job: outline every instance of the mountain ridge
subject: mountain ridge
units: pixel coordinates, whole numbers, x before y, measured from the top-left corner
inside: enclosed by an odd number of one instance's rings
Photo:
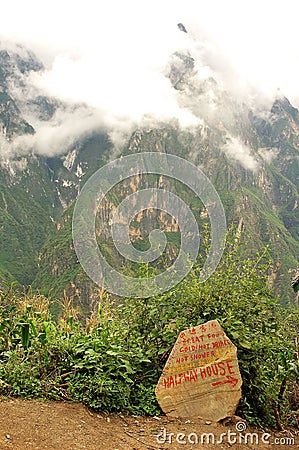
[[[285,304],[294,302],[288,278],[298,264],[299,242],[298,194],[299,186],[298,174],[299,138],[299,113],[283,95],[276,99],[267,114],[257,114],[243,104],[238,103],[218,87],[217,82],[211,78],[202,81],[198,80],[192,56],[188,53],[178,52],[172,56],[169,78],[179,97],[179,102],[199,119],[199,126],[183,130],[175,123],[161,123],[153,127],[141,127],[134,131],[118,153],[122,155],[146,151],[159,151],[168,152],[187,159],[203,169],[217,189],[226,209],[228,223],[241,224],[245,234],[253,236],[248,252],[267,243],[270,247],[275,265],[274,275],[277,291]],[[87,308],[97,288],[85,275],[79,265],[74,253],[71,236],[71,221],[73,204],[84,183],[92,173],[109,161],[116,154],[107,133],[102,130],[91,132],[57,156],[15,153],[8,156],[5,149],[16,136],[25,134],[32,135],[35,131],[22,115],[21,108],[28,101],[24,98],[19,106],[10,94],[9,85],[17,69],[16,83],[22,83],[22,75],[27,71],[43,71],[43,65],[29,52],[29,59],[16,58],[2,49],[0,56],[0,124],[2,135],[0,173],[1,196],[0,201],[2,241],[0,249],[0,271],[4,280],[13,278],[22,284],[31,284],[45,292],[53,289],[56,296],[61,295],[65,289]],[[38,116],[47,122],[55,112],[56,101],[38,94],[35,99],[29,99],[32,108],[38,107]],[[110,242],[106,250],[111,253]],[[149,231],[145,225],[144,235]]]

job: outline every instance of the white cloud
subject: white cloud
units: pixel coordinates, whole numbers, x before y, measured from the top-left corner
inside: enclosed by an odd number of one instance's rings
[[[231,136],[227,136],[227,140],[226,144],[222,148],[222,149],[228,157],[233,159],[243,166],[246,169],[253,171],[257,170],[258,166],[258,162],[254,157],[250,148],[241,142],[238,138]]]
[[[260,148],[258,152],[263,159],[266,163],[271,164],[273,160],[277,157],[279,152],[278,149],[272,148]]]
[[[37,153],[51,156],[57,153],[63,153],[75,144],[75,142],[95,128],[99,128],[101,124],[96,114],[88,108],[82,106],[75,109],[66,109],[62,110],[58,109],[55,115],[48,121],[34,122],[36,133],[33,135],[23,135],[14,139],[13,146],[16,151],[23,153],[33,150]]]
[[[84,105],[75,112],[70,110],[58,112],[48,124],[38,124],[37,132],[33,139],[40,152],[55,152],[55,146],[66,145],[79,135],[97,127],[106,127],[114,141],[119,143],[133,127],[143,122],[164,121],[176,118],[183,127],[197,124],[197,119],[184,105],[165,74],[172,54],[179,49],[188,49],[195,59],[199,80],[212,75],[226,89],[233,93],[239,101],[261,105],[270,103],[279,88],[295,106],[299,106],[299,53],[296,36],[299,5],[296,0],[289,0],[273,2],[267,1],[211,0],[159,1],[116,0],[96,2],[92,0],[82,2],[53,0],[49,2],[12,0],[1,5],[0,28],[0,38],[17,40],[32,48],[46,64],[47,70],[41,75],[34,74],[29,81],[41,90],[68,103],[78,102]],[[178,31],[177,22],[183,22],[189,34]]]
[[[83,2],[67,0],[63,1],[53,0],[49,2],[12,0],[1,6],[0,28],[2,36],[15,38],[35,47],[39,53],[53,57],[57,56],[49,82],[53,83],[51,89],[64,90],[64,82],[61,71],[77,67],[78,71],[74,73],[74,82],[70,82],[69,93],[80,73],[82,82],[90,80],[90,87],[98,79],[107,81],[107,71],[111,83],[133,80],[129,87],[133,87],[136,80],[133,72],[144,75],[144,70],[149,78],[152,71],[159,71],[171,53],[181,47],[189,46],[193,52],[198,52],[228,86],[242,88],[250,86],[261,89],[266,95],[271,95],[278,87],[295,103],[299,98],[299,53],[296,36],[299,5],[296,0],[289,0],[273,2],[267,1],[212,0],[208,2],[203,0],[173,0],[140,2],[136,0],[115,0],[96,2],[89,0]],[[197,45],[184,33],[177,33],[176,25],[180,20],[184,23],[191,37],[197,39]],[[87,73],[89,68],[95,73]],[[86,99],[90,99],[89,92]]]

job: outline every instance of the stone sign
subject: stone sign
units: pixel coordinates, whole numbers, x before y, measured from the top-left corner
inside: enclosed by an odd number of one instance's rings
[[[237,349],[227,337],[217,320],[213,320],[204,324],[182,331],[179,336],[167,361],[162,374],[156,387],[156,395],[160,406],[167,416],[177,417],[199,418],[216,422],[234,414],[241,397],[241,386],[242,382],[237,359]]]

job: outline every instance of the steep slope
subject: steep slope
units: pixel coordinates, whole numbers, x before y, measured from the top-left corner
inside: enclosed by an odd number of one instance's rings
[[[47,121],[53,116],[58,105],[56,101],[37,94],[29,98],[25,97],[27,93],[25,76],[30,73],[42,70],[43,66],[33,53],[21,46],[12,46],[12,49],[0,49],[0,213],[0,228],[1,232],[0,255],[0,282],[14,280],[25,285],[32,283],[38,271],[38,254],[50,231],[55,228],[55,221],[77,196],[81,181],[99,166],[103,147],[106,151],[109,147],[104,135],[100,133],[86,138],[83,142],[79,142],[66,155],[49,157],[40,156],[21,148],[15,148],[11,145],[17,136],[32,135],[36,132],[23,116],[23,112],[34,111],[40,120]]]
[[[223,202],[229,224],[234,223],[242,228],[246,247],[246,255],[267,244],[271,250],[275,265],[275,269],[272,275],[278,293],[285,304],[293,298],[290,283],[291,275],[289,271],[296,267],[299,244],[294,231],[297,226],[293,224],[298,216],[296,209],[298,194],[292,182],[279,172],[275,165],[261,161],[261,167],[254,173],[233,162],[210,142],[202,142],[199,135],[194,136],[170,127],[161,129],[139,131],[134,134],[124,152],[158,151],[162,149],[170,149],[171,153],[188,158],[196,157],[197,162],[215,185]],[[40,271],[35,284],[46,289],[51,286],[54,295],[60,295],[62,290],[68,285],[70,292],[87,307],[95,295],[96,288],[83,272],[75,256],[71,236],[72,207],[65,212],[53,235],[47,240],[40,257]],[[118,267],[122,265],[122,260],[117,258],[111,238],[107,237],[102,244],[109,260]],[[134,232],[134,224],[131,230],[133,242],[138,243],[140,234],[146,236],[155,224],[148,216],[145,224],[139,223],[140,233]],[[284,206],[286,200],[295,207],[288,223],[284,223],[285,211]],[[203,227],[204,210],[197,204],[199,222]],[[132,179],[134,191],[143,187],[140,180]],[[126,186],[125,191],[127,195],[133,192]],[[109,223],[109,211],[105,221]],[[192,207],[192,198],[187,199]],[[123,198],[124,193],[118,200]]]
[[[295,301],[290,285],[291,276],[298,263],[299,246],[298,237],[298,224],[299,124],[299,113],[284,97],[278,97],[270,111],[254,112],[243,104],[239,104],[225,92],[221,90],[213,78],[199,81],[196,75],[194,60],[189,53],[174,53],[170,67],[169,77],[178,94],[181,105],[191,111],[201,121],[195,130],[183,130],[175,124],[162,124],[155,129],[141,129],[134,132],[127,144],[123,149],[122,154],[147,151],[172,153],[187,159],[202,168],[218,190],[226,211],[228,223],[235,223],[243,233],[246,244],[244,252],[248,254],[268,244],[274,261],[274,269],[270,279],[274,282],[276,291],[284,304]],[[71,237],[71,228],[72,208],[66,212],[54,233],[48,240],[41,254],[40,269],[36,284],[46,289],[51,285],[54,294],[60,295],[62,287],[68,286],[68,290],[89,309],[97,289],[84,273],[75,257]],[[120,268],[123,262],[114,251],[108,227],[101,243],[103,250],[110,261]],[[144,237],[149,233],[155,223],[148,214],[142,228],[141,219],[136,230],[132,226],[131,237],[137,246],[140,235]],[[119,200],[143,186],[142,181],[133,178],[131,188],[125,185],[123,194],[117,193]],[[198,223],[202,226],[204,212],[199,205]],[[108,210],[103,220],[108,224],[111,216]],[[180,244],[175,236],[172,240],[176,246]],[[61,280],[67,280],[67,284],[60,284]],[[192,205],[192,199],[187,197],[187,201]],[[172,186],[175,193],[178,186]],[[153,184],[158,188],[158,180]]]
[[[141,128],[135,131],[121,150],[122,155],[146,151],[171,153],[187,159],[202,169],[216,187],[225,207],[228,223],[238,224],[246,242],[245,253],[251,253],[266,244],[270,247],[275,266],[271,279],[275,282],[277,292],[285,304],[295,301],[290,285],[293,270],[297,267],[299,250],[298,238],[299,112],[283,97],[278,97],[269,111],[258,112],[238,103],[211,78],[203,79],[197,76],[194,60],[188,52],[176,52],[171,59],[169,77],[181,106],[189,110],[199,119],[197,127],[182,129],[174,120],[171,124],[161,123],[153,128]],[[3,52],[1,62],[2,115],[0,121],[2,132],[0,175],[1,194],[0,199],[1,224],[0,273],[4,279],[13,277],[21,283],[28,284],[34,280],[34,286],[47,293],[51,288],[53,296],[60,296],[65,288],[88,312],[99,290],[84,273],[74,252],[71,231],[73,203],[84,183],[92,173],[111,159],[115,149],[104,132],[95,132],[74,144],[61,156],[44,157],[31,154],[7,157],[5,144],[19,134],[34,133],[34,129],[22,116],[22,109],[28,102],[25,97],[13,99],[9,86],[13,77],[22,88],[22,74],[27,70],[41,70],[42,66],[29,51],[23,59],[10,52]],[[196,213],[201,230],[209,220],[202,205],[175,183],[154,177],[149,180],[134,178],[118,189],[108,202],[101,217],[105,224],[105,232],[100,241],[104,252],[115,266],[123,268],[124,261],[115,251],[110,234],[110,207],[129,194],[145,186],[166,187],[183,196]],[[169,242],[166,254],[157,264],[169,264],[175,257],[180,241],[176,224],[168,216],[154,212],[145,212],[132,224],[131,235],[135,245],[142,249],[148,246],[147,234],[158,225],[166,230]],[[39,95],[30,101],[30,108],[38,112],[39,118],[46,121],[51,118],[58,106],[55,100]]]

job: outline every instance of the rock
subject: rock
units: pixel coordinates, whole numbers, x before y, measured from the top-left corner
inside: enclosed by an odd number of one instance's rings
[[[241,388],[242,382],[237,359],[237,349],[225,334],[218,321],[213,320],[204,324],[185,330],[181,332],[167,361],[162,374],[156,387],[156,394],[159,404],[166,415],[172,417],[198,418],[209,421],[214,422],[233,416],[241,397]]]
[[[187,33],[187,31],[185,27],[182,23],[178,23],[177,25],[180,31]]]
[[[246,422],[246,420],[245,419],[235,415],[231,417],[228,417],[222,420],[221,423],[225,426],[231,425],[235,425],[239,422]]]

